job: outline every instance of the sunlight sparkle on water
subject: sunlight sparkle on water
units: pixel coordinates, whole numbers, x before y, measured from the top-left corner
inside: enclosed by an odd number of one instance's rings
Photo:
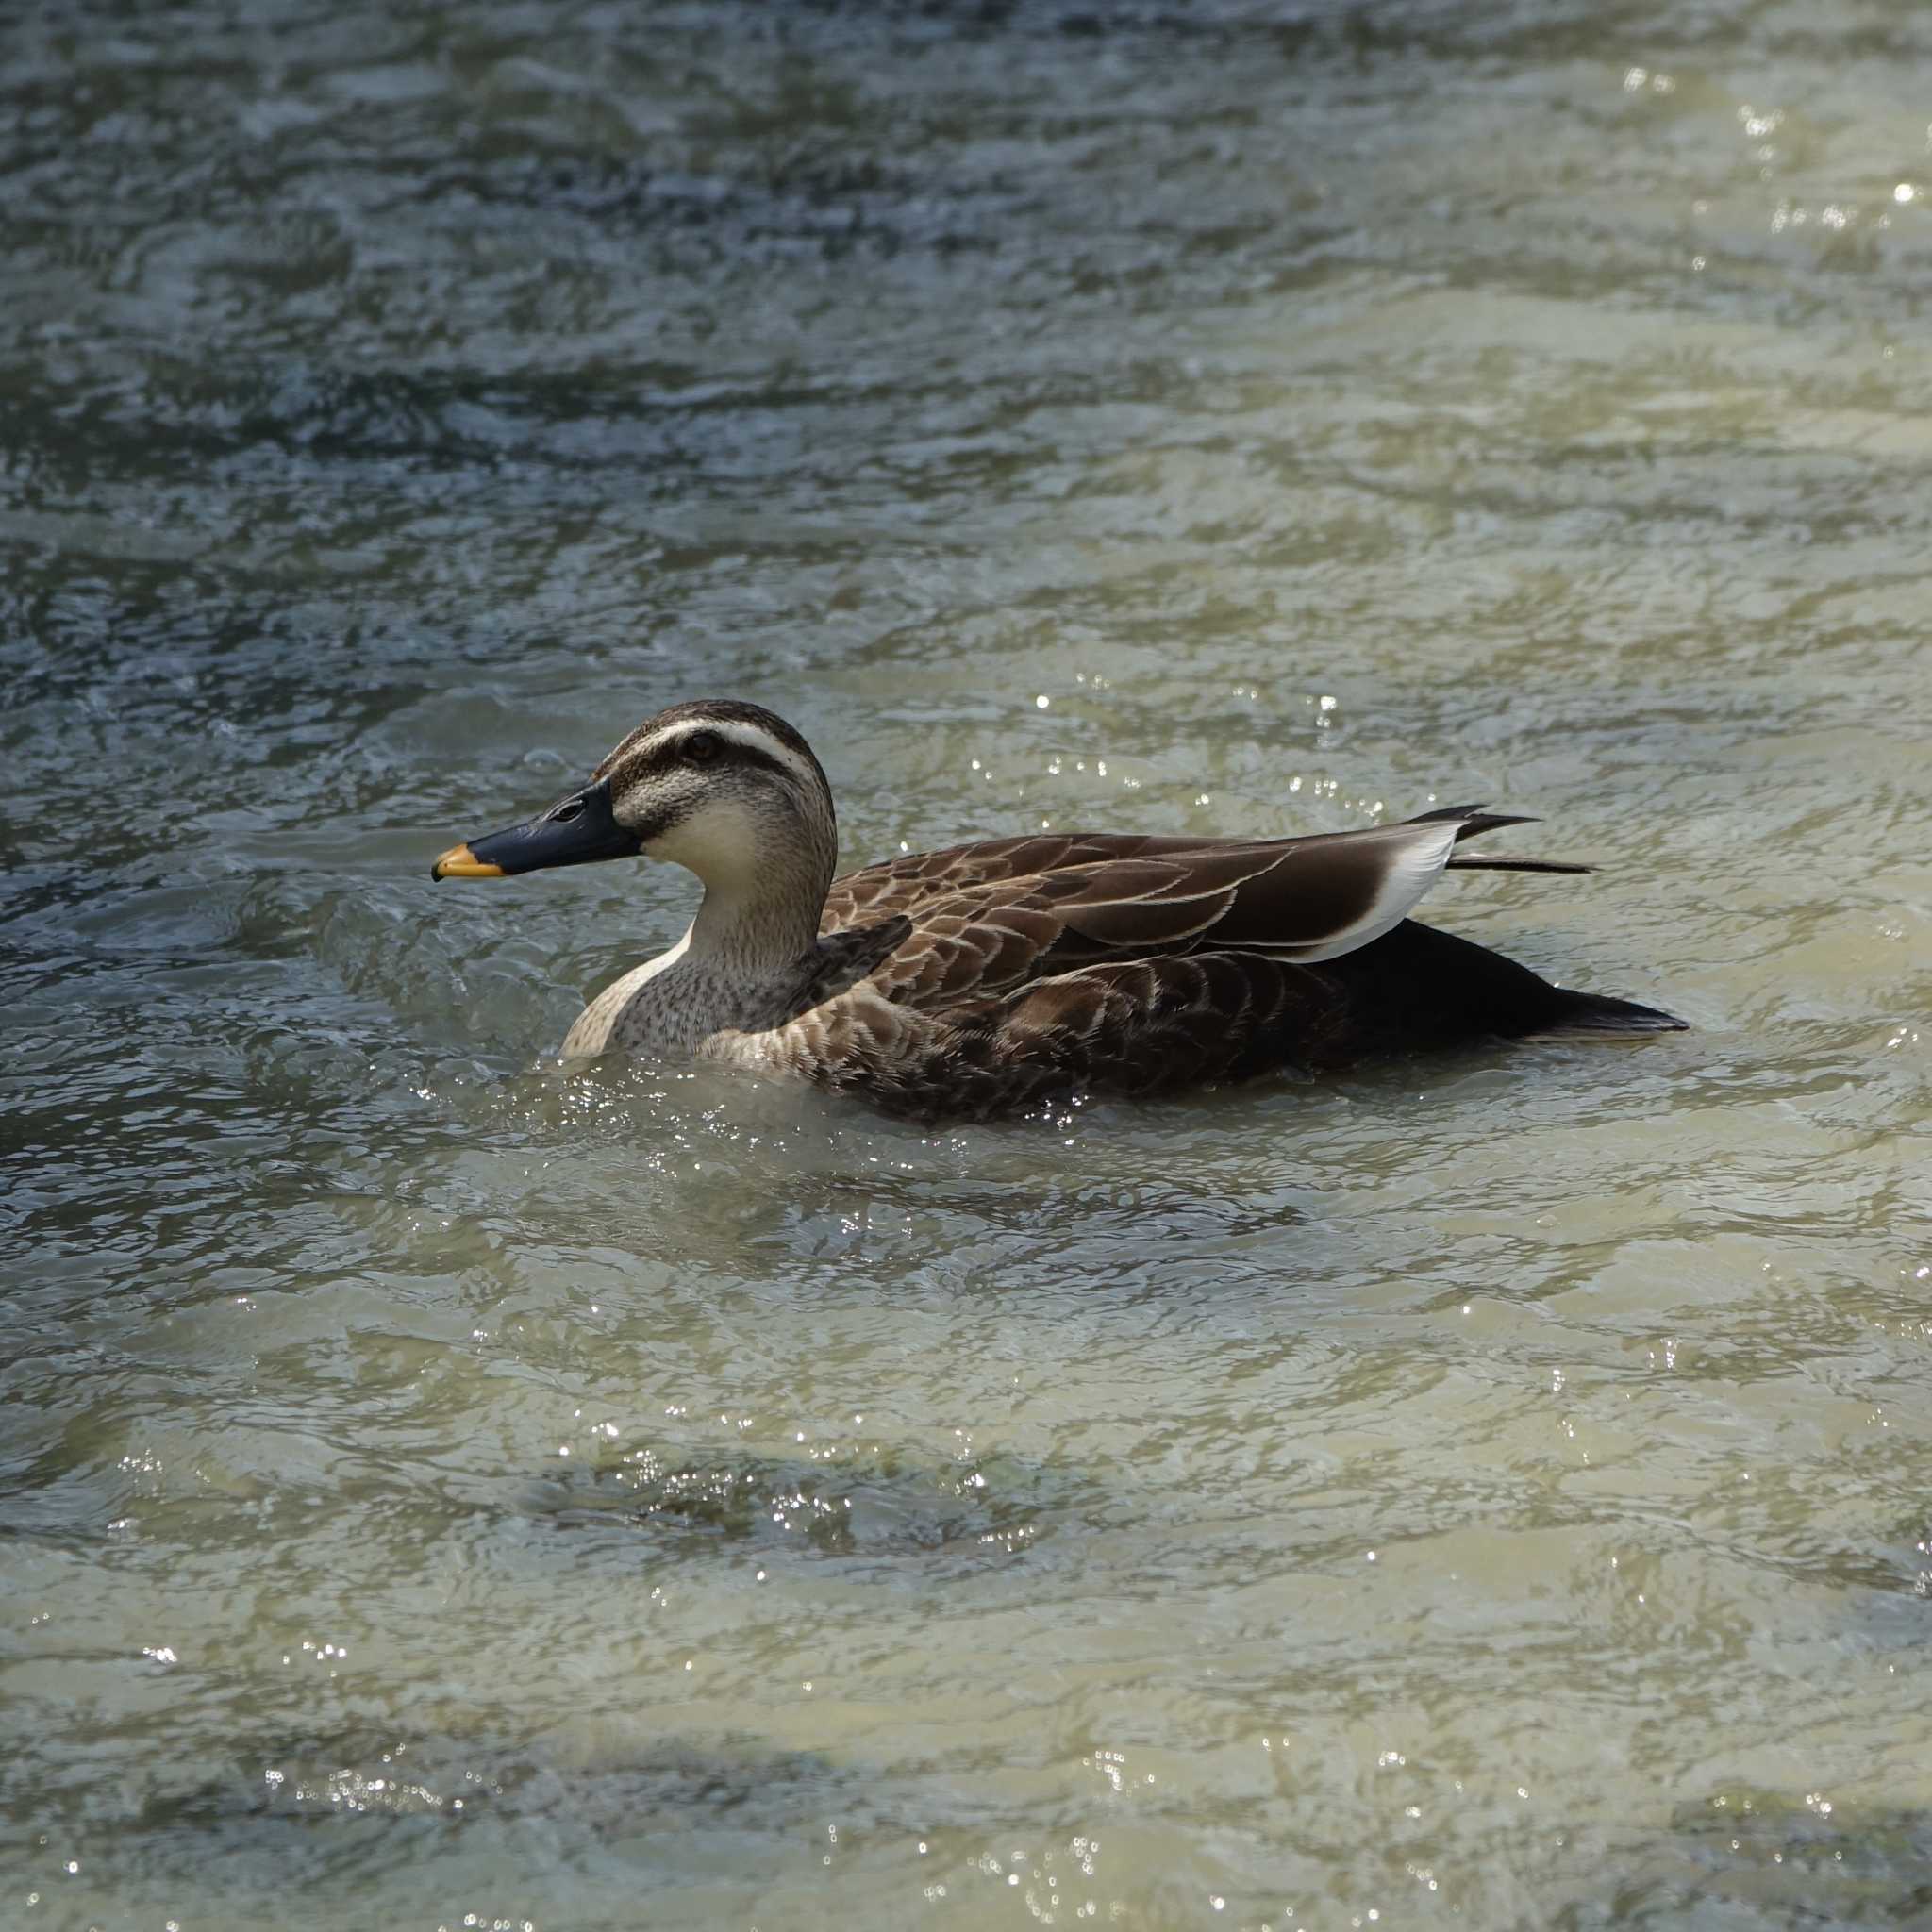
[[[855,9],[787,8],[783,34],[742,33],[716,0],[669,9],[331,7],[300,21],[75,4],[73,25],[0,70],[0,114],[36,130],[34,196],[0,202],[0,287],[18,363],[0,491],[9,721],[8,1008],[23,1044],[8,1124],[34,1155],[7,1199],[1,1576],[18,1702],[0,1857],[98,1924],[269,1924],[285,1907],[276,1861],[225,1857],[238,1818],[298,1837],[318,1923],[476,1926],[767,1924],[902,1932],[930,1896],[973,1920],[1386,1925],[1400,1896],[1472,1925],[1657,1916],[1658,1874],[1712,1873],[1698,1803],[1719,1765],[1808,1837],[1741,1840],[1764,1923],[1906,1920],[1932,1852],[1932,1689],[1906,1625],[1932,1591],[1923,1461],[1932,1431],[1924,1207],[1923,614],[1932,579],[1898,491],[1931,413],[1920,298],[1932,8],[1885,7],[1882,38],[1790,32],[1794,8],[1728,8],[1722,58],[1689,65],[1627,0],[1574,22],[1446,7],[1371,59],[1326,14],[1292,36],[1149,8],[1095,42],[943,8],[899,34]],[[1325,832],[1468,797],[1541,818],[1494,849],[1596,864],[1591,878],[1457,870],[1423,916],[1565,982],[1691,1010],[1695,1031],[1646,1043],[1549,1041],[1141,1105],[1045,1100],[1028,1121],[931,1130],[693,1067],[558,1063],[583,995],[682,930],[696,892],[675,867],[613,862],[429,897],[428,856],[541,807],[654,708],[701,690],[774,703],[834,774],[843,862],[1064,826],[1161,835]],[[368,1812],[441,1820],[364,1858]],[[1558,1827],[1602,1821],[1587,1861]]]

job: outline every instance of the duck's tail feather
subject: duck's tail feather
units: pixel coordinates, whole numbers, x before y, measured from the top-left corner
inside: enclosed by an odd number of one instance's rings
[[[1466,858],[1452,857],[1446,861],[1445,869],[1489,870],[1524,873],[1578,874],[1591,874],[1596,869],[1588,863],[1500,856],[1492,857],[1474,856]]]
[[[1457,1045],[1483,1038],[1635,1037],[1685,1028],[1686,1023],[1668,1013],[1636,1003],[1552,985],[1526,967],[1485,947],[1410,919],[1364,948],[1315,968],[1338,988],[1345,1003],[1346,1023],[1337,1029],[1347,1049],[1336,1058]]]
[[[1491,813],[1478,805],[1441,808],[1414,817],[1409,823],[1459,821],[1456,843],[1502,828],[1539,822],[1532,816]],[[1586,863],[1504,856],[1488,857],[1451,857],[1446,862],[1446,869],[1489,870],[1525,873],[1574,874],[1588,874],[1595,869]]]
[[[1459,821],[1456,842],[1502,827],[1538,822],[1531,816],[1491,813],[1483,804],[1439,808],[1413,816],[1404,823],[1421,824]]]
[[[1688,1030],[1689,1023],[1663,1010],[1613,997],[1581,992],[1554,988],[1560,1005],[1533,1030],[1539,1038],[1575,1035],[1605,1036],[1638,1036],[1665,1031]]]

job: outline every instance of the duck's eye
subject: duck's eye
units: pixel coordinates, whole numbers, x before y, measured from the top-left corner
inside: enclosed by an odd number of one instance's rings
[[[572,823],[581,816],[585,808],[583,800],[578,796],[565,801],[556,808],[551,815],[553,822],[562,824]]]
[[[680,748],[681,756],[688,761],[699,764],[708,763],[716,758],[721,749],[721,741],[715,734],[708,731],[697,731],[691,734],[684,740]]]

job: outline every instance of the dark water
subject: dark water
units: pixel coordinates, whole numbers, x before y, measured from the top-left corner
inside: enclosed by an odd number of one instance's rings
[[[1932,1911],[1932,1694],[1923,1664],[1932,1528],[1927,588],[1932,15],[1912,5],[1447,5],[16,9],[0,25],[0,1010],[7,1025],[0,1234],[0,1923],[64,1928],[837,1926],[1874,1926]],[[585,992],[676,933],[690,882],[645,867],[432,890],[431,855],[548,799],[650,709],[706,691],[769,703],[807,731],[833,774],[852,859],[1046,822],[1157,829],[1335,829],[1465,796],[1544,815],[1533,849],[1600,861],[1592,879],[1453,879],[1431,912],[1565,980],[1672,1006],[1697,1030],[1629,1050],[1555,1046],[931,1138],[807,1097],[644,1067],[563,1072],[549,1058]]]

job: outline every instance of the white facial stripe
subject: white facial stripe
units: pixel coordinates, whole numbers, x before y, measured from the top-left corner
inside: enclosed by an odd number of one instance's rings
[[[819,773],[806,760],[758,725],[741,721],[693,719],[683,722],[653,736],[641,748],[646,755],[672,748],[699,731],[753,749],[785,768],[809,791],[815,792],[823,789]]]

